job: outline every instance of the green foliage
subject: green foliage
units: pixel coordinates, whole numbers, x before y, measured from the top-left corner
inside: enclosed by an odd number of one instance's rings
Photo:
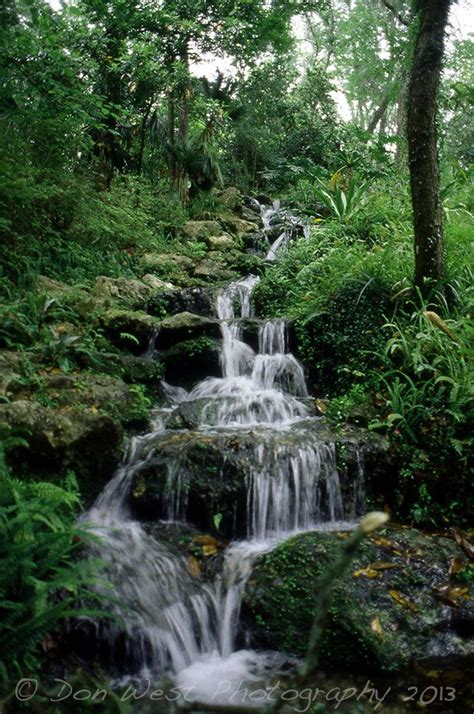
[[[315,197],[324,207],[329,214],[336,218],[347,221],[361,208],[362,202],[367,192],[368,187],[367,183],[361,182],[359,176],[355,175],[350,177],[348,184],[346,189],[341,187],[342,179],[340,172],[336,172],[332,178],[331,182],[332,186],[328,190],[323,183],[319,181],[315,191]]]
[[[445,307],[446,318],[442,319],[436,311],[440,307],[422,304],[408,318],[404,315],[383,327],[388,336],[383,352],[378,355],[382,365],[378,375],[377,389],[385,402],[380,416],[371,422],[371,428],[381,430],[389,435],[400,456],[400,471],[401,483],[397,490],[398,508],[404,515],[408,515],[417,523],[437,524],[455,518],[464,522],[474,505],[474,491],[469,460],[473,444],[474,402],[472,361],[473,355],[472,342],[473,330],[466,304],[453,313]],[[468,290],[463,296],[467,303],[469,299]]]
[[[20,481],[12,477],[5,463],[2,445],[0,456],[0,606],[1,617],[0,638],[0,678],[5,688],[16,678],[37,672],[41,659],[41,644],[44,638],[55,631],[68,617],[79,614],[76,605],[96,576],[98,563],[83,562],[79,569],[73,559],[79,550],[91,537],[85,528],[74,525],[75,514],[79,506],[79,497],[74,477],[70,474],[63,487],[45,482]],[[9,445],[14,445],[10,436]]]

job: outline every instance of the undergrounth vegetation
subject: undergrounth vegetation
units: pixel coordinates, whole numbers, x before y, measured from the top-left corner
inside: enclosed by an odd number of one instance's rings
[[[321,416],[330,438],[352,448],[356,435],[376,445],[365,481],[366,509],[387,512],[393,524],[361,545],[352,571],[339,579],[320,648],[325,667],[351,671],[354,661],[384,672],[410,667],[410,637],[423,649],[434,621],[441,633],[447,622],[456,621],[456,636],[472,630],[474,474],[473,272],[474,196],[472,79],[474,66],[473,35],[452,29],[463,2],[324,0],[298,2],[167,0],[155,4],[133,0],[5,0],[0,13],[0,710],[54,712],[47,700],[16,702],[13,689],[20,678],[73,674],[79,688],[108,679],[96,662],[87,666],[68,649],[68,627],[80,615],[94,620],[102,604],[90,601],[90,587],[106,580],[103,562],[80,557],[102,537],[80,520],[127,457],[131,437],[149,433],[158,424],[156,408],[170,403],[170,385],[189,390],[201,380],[222,375],[222,333],[215,307],[219,289],[250,275],[259,277],[244,338],[256,349],[259,327],[264,319],[284,318],[292,351],[302,366],[310,397],[304,401],[310,415]],[[246,524],[235,525],[235,514],[246,512],[248,484],[241,465],[254,463],[253,443],[235,437],[200,443],[203,403],[175,411],[165,457],[172,460],[177,444],[195,482],[186,484],[199,515],[190,531],[173,538],[197,581],[219,571],[228,542],[247,533]],[[312,588],[340,555],[346,535],[307,533],[285,541],[259,561],[243,603],[243,623],[253,627],[258,646],[304,656],[317,601]],[[132,504],[148,526],[163,505],[165,487],[137,469]],[[109,691],[106,705],[69,701],[67,711],[139,712]],[[423,63],[424,33],[436,28],[434,62]],[[346,473],[346,486],[360,465],[354,449]],[[267,251],[284,232],[286,237],[273,258]],[[412,600],[426,606],[426,618],[413,611]],[[354,611],[353,582],[364,606]],[[269,225],[261,221],[274,205]]]

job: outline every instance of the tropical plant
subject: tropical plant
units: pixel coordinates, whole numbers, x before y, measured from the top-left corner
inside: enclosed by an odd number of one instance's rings
[[[331,217],[346,221],[350,219],[362,206],[367,195],[368,187],[368,183],[361,180],[358,174],[352,175],[347,182],[344,182],[340,170],[331,177],[330,187],[328,189],[323,182],[318,179],[315,192],[316,198],[324,207]]]
[[[85,527],[75,525],[75,515],[80,503],[76,481],[71,473],[62,487],[51,483],[16,479],[10,473],[5,461],[4,448],[0,446],[0,679],[5,690],[14,679],[37,671],[46,646],[45,638],[53,634],[67,618],[82,613],[77,607],[79,600],[87,595],[87,587],[98,578],[99,564],[91,560],[82,562],[80,569],[74,561],[80,550],[92,537]],[[6,439],[9,446],[17,445],[22,441],[10,435]],[[93,614],[91,608],[86,614]]]

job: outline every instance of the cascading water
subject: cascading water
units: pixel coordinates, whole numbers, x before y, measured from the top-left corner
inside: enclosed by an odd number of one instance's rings
[[[256,557],[290,534],[298,531],[326,527],[343,527],[344,511],[336,459],[335,444],[319,439],[311,427],[318,417],[310,416],[304,399],[308,396],[302,368],[288,349],[285,322],[280,320],[262,322],[259,328],[257,353],[243,341],[242,319],[252,317],[250,297],[259,278],[251,277],[232,284],[218,294],[216,307],[222,330],[222,378],[209,378],[198,384],[190,392],[162,383],[171,406],[156,412],[155,429],[149,434],[132,440],[128,456],[122,467],[84,518],[102,538],[92,549],[106,564],[107,574],[120,604],[113,607],[126,622],[128,631],[126,665],[142,677],[156,677],[169,671],[180,684],[195,678],[201,683],[200,697],[205,696],[204,681],[214,681],[217,674],[249,680],[268,665],[268,657],[246,650],[235,652],[235,644],[242,593]],[[134,473],[156,453],[156,435],[166,433],[166,423],[176,404],[207,399],[199,428],[202,433],[248,431],[255,437],[254,457],[245,476],[247,491],[247,540],[233,543],[227,548],[222,570],[213,583],[204,583],[192,574],[184,557],[169,545],[152,536],[132,516],[127,505]],[[166,512],[170,521],[182,519],[186,511],[187,474],[178,457],[168,468]],[[111,652],[123,639],[123,627],[116,625],[101,625],[101,637],[106,638]],[[360,461],[360,482],[354,495],[360,502],[363,469]]]

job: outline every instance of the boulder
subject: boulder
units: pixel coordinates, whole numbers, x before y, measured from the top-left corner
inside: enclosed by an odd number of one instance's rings
[[[184,311],[166,318],[159,323],[159,331],[156,342],[156,346],[158,350],[164,350],[177,343],[201,337],[217,338],[221,336],[220,324],[217,319],[212,319]]]
[[[148,423],[148,402],[145,398],[141,386],[129,386],[119,378],[103,374],[93,374],[85,372],[66,374],[59,373],[55,374],[45,372],[40,374],[41,380],[40,388],[37,382],[22,388],[21,382],[16,388],[12,396],[16,401],[26,398],[38,398],[51,404],[60,409],[81,409],[85,408],[96,414],[100,413],[110,416],[117,422],[128,427],[145,427]]]
[[[37,476],[43,474],[50,478],[62,476],[69,470],[74,471],[78,477],[82,494],[88,499],[96,496],[102,489],[119,463],[123,434],[121,427],[110,417],[82,409],[51,409],[36,402],[24,400],[5,405],[0,405],[0,423],[4,424],[16,434],[21,434],[25,443],[16,445],[8,454],[8,460],[16,472],[32,469]]]
[[[219,196],[220,201],[231,211],[237,211],[243,203],[243,197],[238,188],[234,186],[229,186],[220,193]]]
[[[223,268],[221,263],[210,259],[203,259],[196,267],[193,272],[194,277],[204,280],[218,283],[229,282],[238,278],[238,274],[233,271],[226,268]]]
[[[142,277],[142,282],[152,288],[156,291],[171,291],[176,289],[176,286],[169,282],[162,280],[154,275],[150,273],[146,274]]]
[[[207,239],[207,243],[210,248],[214,251],[224,251],[231,250],[235,248],[235,241],[233,237],[228,234],[224,234],[217,236],[212,236]]]
[[[225,216],[221,221],[222,224],[227,231],[237,236],[244,236],[256,233],[259,228],[259,222],[257,217],[251,221],[235,216]]]
[[[145,312],[126,310],[110,309],[100,316],[100,323],[108,339],[114,344],[133,353],[139,353],[145,351],[153,338],[160,325],[158,320]]]
[[[361,545],[351,566],[335,583],[329,617],[321,642],[321,666],[371,672],[404,669],[413,658],[420,662],[451,657],[473,655],[474,606],[467,586],[450,575],[450,564],[455,562],[467,568],[465,555],[453,540],[440,536],[429,536],[409,527],[393,527],[372,534]],[[282,650],[295,655],[304,655],[316,607],[318,578],[338,557],[346,542],[347,533],[327,532],[311,532],[292,537],[258,559],[249,580],[244,596],[243,613],[245,626],[252,632],[253,644],[258,647]]]
[[[181,312],[187,312],[206,317],[214,317],[216,313],[215,306],[215,291],[211,288],[192,287],[188,288],[166,290],[158,294],[165,311],[168,315],[174,315]]]
[[[183,230],[185,239],[195,241],[204,241],[213,236],[218,236],[222,234],[222,228],[217,221],[209,220],[203,220],[201,221],[189,221],[185,223]]]
[[[0,397],[9,397],[15,384],[20,378],[25,363],[25,359],[22,353],[11,350],[0,350]]]
[[[180,283],[186,279],[188,272],[192,270],[194,263],[192,259],[178,253],[173,254],[169,253],[163,254],[155,254],[151,253],[142,255],[140,262],[140,268],[147,274],[157,274],[158,277],[166,282],[175,283]]]
[[[219,341],[204,335],[195,339],[179,342],[164,351],[159,352],[159,358],[164,368],[165,379],[172,384],[189,388],[209,376],[219,377],[221,373]]]
[[[96,278],[93,287],[93,293],[99,297],[108,298],[115,302],[121,303],[126,307],[134,309],[140,309],[145,307],[150,296],[154,291],[152,287],[144,282],[135,279],[119,278],[113,278],[102,276]]]

